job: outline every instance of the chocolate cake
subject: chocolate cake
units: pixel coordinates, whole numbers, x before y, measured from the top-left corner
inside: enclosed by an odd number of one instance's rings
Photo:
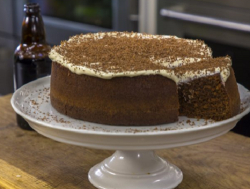
[[[221,120],[229,118],[237,114],[240,108],[240,102],[238,90],[233,70],[231,67],[231,59],[228,57],[213,58],[211,50],[203,41],[183,39],[172,36],[163,36],[137,33],[119,32],[107,32],[107,33],[85,34],[78,35],[71,37],[68,41],[64,41],[58,46],[54,46],[51,51],[49,56],[52,60],[51,86],[50,91],[52,105],[57,111],[74,118],[92,122],[113,125],[126,125],[130,126],[151,125],[155,125],[174,122],[178,120],[179,115],[208,119]]]

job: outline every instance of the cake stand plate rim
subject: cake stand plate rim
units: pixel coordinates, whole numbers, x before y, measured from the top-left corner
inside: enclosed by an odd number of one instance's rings
[[[250,112],[250,106],[248,102],[248,104],[244,111],[228,119],[212,123],[209,124],[201,127],[197,127],[180,129],[172,130],[167,130],[140,132],[125,132],[117,133],[98,131],[80,130],[72,128],[62,127],[56,127],[52,124],[50,124],[40,120],[38,120],[28,115],[21,111],[19,107],[17,107],[16,102],[17,97],[20,92],[21,92],[23,88],[28,87],[32,84],[37,83],[39,84],[37,85],[48,85],[50,81],[50,76],[46,76],[48,77],[45,77],[29,83],[18,89],[13,95],[11,99],[11,104],[13,108],[16,112],[22,116],[27,120],[45,127],[49,127],[54,129],[63,130],[71,132],[82,133],[92,135],[111,135],[109,136],[116,135],[122,136],[151,135],[169,135],[194,132],[202,130],[205,130],[210,129],[214,127],[218,127],[224,124],[233,123],[231,122],[236,122],[242,118],[244,116]],[[244,92],[248,99],[250,98],[250,92],[243,86],[239,84],[238,85],[239,89]],[[128,126],[128,128],[132,128],[136,130],[140,130],[141,128],[145,128],[144,126]],[[82,121],[83,123],[92,124],[98,125],[102,127],[106,127],[110,125],[99,124],[88,122]],[[170,124],[161,124],[163,125],[146,126],[146,128],[154,127],[159,127],[164,126]],[[127,128],[124,126],[120,126],[120,128]]]

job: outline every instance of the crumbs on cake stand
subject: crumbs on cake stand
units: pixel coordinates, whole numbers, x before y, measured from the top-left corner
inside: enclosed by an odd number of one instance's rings
[[[71,122],[66,120],[62,118],[58,118],[58,116],[53,114],[53,113],[46,111],[48,110],[42,107],[45,106],[50,103],[50,88],[48,87],[43,87],[43,89],[38,89],[30,92],[28,96],[27,94],[25,97],[24,103],[21,105],[20,106],[23,113],[27,114],[33,118],[37,119],[38,120],[46,122],[50,122],[54,121],[58,123],[63,123],[68,124]],[[24,93],[25,93],[29,92],[28,89],[25,89]],[[29,104],[29,106],[22,105],[25,104]]]

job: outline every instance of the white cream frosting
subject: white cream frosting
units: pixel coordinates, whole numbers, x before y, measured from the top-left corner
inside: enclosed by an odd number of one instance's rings
[[[54,62],[56,62],[67,68],[72,72],[78,74],[83,74],[101,78],[106,79],[110,79],[114,77],[131,77],[143,75],[161,75],[169,78],[173,80],[177,83],[184,82],[189,80],[193,78],[197,78],[209,75],[213,75],[219,73],[223,82],[225,82],[229,76],[230,72],[229,67],[218,67],[213,70],[215,71],[209,71],[205,69],[197,71],[188,71],[180,76],[176,74],[173,68],[181,66],[190,64],[204,60],[205,58],[185,57],[187,58],[177,57],[173,61],[169,62],[169,57],[166,58],[156,59],[153,56],[149,59],[155,64],[159,64],[167,68],[165,69],[155,70],[151,70],[129,71],[117,72],[115,66],[110,66],[108,71],[102,71],[98,70],[98,72],[94,69],[91,68],[91,65],[96,65],[101,64],[97,62],[90,63],[88,66],[84,66],[84,62],[79,65],[72,63],[68,61],[60,54],[56,50],[56,48],[52,48],[51,52],[49,54],[50,59]],[[132,37],[139,36],[146,39],[150,39],[152,38],[157,39],[164,38],[168,38],[172,37],[176,39],[181,39],[174,36],[164,36],[152,35],[148,34],[134,33],[131,36],[124,32],[124,36],[128,37]],[[83,40],[87,40],[94,37],[95,40],[101,39],[104,35],[104,33],[98,33],[94,35],[86,34],[88,35],[83,35]],[[202,45],[204,48],[199,52],[201,55],[206,53],[208,56],[212,57],[212,53],[210,49],[204,47],[208,47],[204,44]],[[195,40],[185,40],[189,43],[196,45],[197,41]],[[117,32],[111,32],[107,34],[114,37],[116,38]],[[68,42],[74,39],[75,36],[68,40]],[[203,49],[208,49],[205,53]],[[232,65],[230,60],[230,62],[228,66]]]
[[[215,69],[216,70],[212,72],[207,70],[208,69],[205,69],[197,71],[188,71],[184,73],[181,77],[178,77],[177,81],[176,79],[176,83],[179,83],[186,82],[194,78],[198,78],[207,76],[211,75],[220,74],[222,82],[225,83],[230,74],[230,69],[227,67],[221,69],[220,67],[216,67]]]

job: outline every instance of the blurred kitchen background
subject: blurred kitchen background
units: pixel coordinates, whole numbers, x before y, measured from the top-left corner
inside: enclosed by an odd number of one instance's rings
[[[58,45],[61,40],[65,40],[76,34],[83,33],[103,31],[128,31],[143,32],[155,34],[174,35],[181,37],[196,39],[202,39],[212,48],[214,57],[223,56],[228,55],[232,57],[237,82],[250,89],[250,1],[248,0],[178,0],[69,0],[0,0],[0,95],[4,95],[13,92],[13,73],[12,69],[13,61],[13,51],[20,42],[21,26],[23,15],[23,5],[28,2],[36,2],[40,4],[42,14],[45,25],[47,41],[50,45]],[[250,137],[250,114],[239,122],[233,131]]]

